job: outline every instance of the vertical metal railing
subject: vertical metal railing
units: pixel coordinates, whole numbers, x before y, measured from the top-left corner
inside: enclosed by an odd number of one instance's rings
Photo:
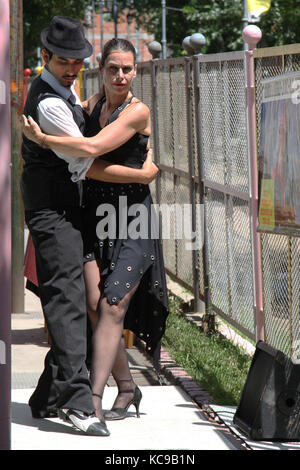
[[[203,242],[201,251],[198,254],[198,275],[200,279],[202,276],[202,291],[206,313],[211,313],[211,302],[209,282],[208,246],[206,234],[207,232],[207,208],[205,204],[205,188],[203,183],[204,177],[204,173],[202,153],[202,147],[201,143],[202,141],[201,124],[200,126],[201,118],[201,93],[199,69],[197,56],[193,57],[194,91],[195,122],[196,146],[196,153],[198,172],[198,179],[197,177],[198,187],[199,202],[203,209]],[[202,270],[200,267],[202,264]]]
[[[264,340],[263,304],[262,297],[262,280],[260,235],[257,230],[258,228],[258,180],[257,157],[256,111],[255,106],[255,77],[253,51],[258,41],[251,44],[251,36],[248,37],[245,28],[244,38],[249,46],[249,50],[245,51],[246,88],[247,100],[246,99],[247,107],[248,139],[249,159],[249,181],[250,191],[251,213],[251,230],[253,250],[253,266],[255,311],[256,327],[256,340]]]
[[[197,209],[197,192],[195,156],[195,144],[193,136],[194,127],[193,122],[193,94],[194,90],[193,85],[193,64],[190,59],[186,59],[185,62],[186,102],[188,149],[189,161],[189,175],[190,179],[189,183],[190,189],[191,217],[191,231],[194,235],[198,229],[203,227],[198,226],[200,221],[196,219],[199,215]],[[199,248],[192,250],[192,260],[193,282],[194,306],[194,312],[200,312],[203,310],[203,303],[200,297],[200,277],[202,273],[199,272]]]
[[[157,112],[158,108],[157,97],[157,84],[156,69],[153,61],[151,61],[150,69],[151,79],[151,99],[152,133],[153,137],[151,139],[156,162],[159,166],[160,162],[159,155],[159,138],[158,125]],[[155,184],[155,202],[160,205],[161,183],[161,179],[156,177]]]

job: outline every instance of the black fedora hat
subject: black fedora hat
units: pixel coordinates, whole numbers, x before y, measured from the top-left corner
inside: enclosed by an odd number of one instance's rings
[[[44,29],[41,33],[41,41],[45,48],[57,55],[67,58],[82,59],[91,56],[92,52],[92,46],[86,38],[85,39],[83,24],[79,21],[75,19],[61,16],[55,16],[52,21],[49,27]]]

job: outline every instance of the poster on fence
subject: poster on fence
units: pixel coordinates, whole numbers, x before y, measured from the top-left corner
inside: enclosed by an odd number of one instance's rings
[[[259,154],[258,160],[260,189],[259,187],[259,231],[270,232],[289,235],[300,236],[300,71],[289,73],[262,81],[263,90],[261,114]]]

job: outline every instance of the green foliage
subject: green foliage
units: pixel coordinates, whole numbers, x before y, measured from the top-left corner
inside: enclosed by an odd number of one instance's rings
[[[23,15],[24,37],[24,67],[35,67],[37,64],[36,48],[41,46],[40,39],[40,34],[43,29],[48,26],[55,15],[67,16],[79,19],[84,19],[84,13],[86,6],[90,4],[90,0],[64,0],[63,2],[59,2],[56,0],[47,0],[46,3],[41,0],[27,0],[23,2]]]
[[[300,30],[299,26],[300,22],[300,5],[299,1],[291,0],[272,0],[270,10],[263,16],[259,25],[263,32],[263,36],[260,47],[269,47],[277,45],[283,45],[287,44],[300,43]]]
[[[238,348],[230,341],[218,334],[204,335],[196,325],[188,321],[182,316],[177,314],[171,313],[168,318],[166,331],[163,340],[163,344],[177,364],[184,368],[186,372],[206,390],[214,399],[215,403],[222,405],[237,405],[250,367],[251,359],[246,353]]]
[[[238,0],[213,0],[209,2],[198,2],[195,0],[191,0],[184,10],[187,18],[192,24],[192,29],[191,33],[200,32],[206,37],[206,45],[202,52],[207,53],[226,52],[224,51],[239,50],[242,48],[242,39],[241,34],[243,9],[242,2]]]
[[[206,39],[206,45],[202,48],[202,53],[214,53],[238,50],[242,50],[242,34],[243,0],[166,0],[167,12],[167,43],[170,56],[177,56],[186,54],[182,47],[182,42],[185,37],[197,32],[202,33]],[[84,19],[85,7],[91,4],[91,0],[66,0],[62,3],[55,0],[48,0],[46,4],[40,0],[26,0],[23,7],[24,13],[24,67],[37,65],[36,49],[40,44],[40,31],[48,25],[54,15],[64,15]],[[300,7],[299,0],[272,0],[270,10],[263,16],[258,24],[263,33],[263,38],[258,47],[267,47],[300,42]],[[154,34],[155,40],[161,42],[161,0],[118,0],[119,11],[134,12],[138,23],[144,26],[148,32]],[[98,8],[98,2],[94,3]]]
[[[167,42],[170,55],[175,56],[186,54],[182,48],[182,42],[185,37],[198,32],[202,33],[206,39],[206,45],[202,48],[202,53],[214,53],[241,50],[243,45],[242,36],[243,0],[166,0],[166,6],[182,9],[182,11],[167,10]],[[299,0],[272,0],[270,10],[263,16],[258,24],[263,33],[263,39],[258,47],[269,47],[278,45],[296,43],[300,42],[300,7]],[[138,17],[148,30],[154,34],[157,41],[161,42],[161,0],[119,0],[120,8],[130,8],[138,12]]]

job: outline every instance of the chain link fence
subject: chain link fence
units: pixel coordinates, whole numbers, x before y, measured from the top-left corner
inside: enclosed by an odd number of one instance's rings
[[[203,301],[207,311],[214,311],[253,340],[257,339],[256,330],[254,264],[252,233],[251,194],[246,108],[245,77],[245,64],[244,51],[164,60],[157,59],[139,64],[137,77],[133,89],[134,94],[149,106],[152,118],[152,130],[151,145],[154,150],[154,157],[160,168],[160,176],[151,186],[154,201],[161,207],[169,207],[168,221],[174,232],[162,238],[166,270],[169,276],[194,294],[196,312]],[[263,288],[263,305],[265,341],[292,357],[294,349],[300,341],[299,323],[300,307],[300,242],[298,238],[262,233],[261,245]],[[300,69],[300,45],[254,50],[257,123],[257,133],[259,139],[260,111],[262,96],[261,79]],[[178,228],[187,221],[183,207],[188,208],[192,233],[198,229],[197,219],[200,206],[204,243],[196,249],[187,249],[187,239],[178,236]],[[84,98],[99,90],[98,76],[94,71],[85,71],[83,80]],[[164,214],[162,225],[167,222]]]

